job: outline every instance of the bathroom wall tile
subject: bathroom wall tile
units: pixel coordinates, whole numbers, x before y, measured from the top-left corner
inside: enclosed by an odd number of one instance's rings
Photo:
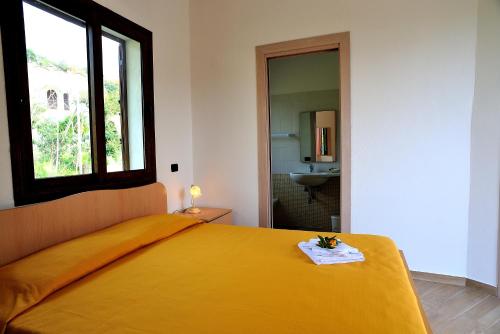
[[[298,147],[297,143],[291,143],[286,147],[282,148],[280,154],[282,155],[277,159],[284,160],[294,160],[299,161],[300,154],[300,150],[296,148]]]
[[[316,199],[310,204],[308,204],[308,193],[304,191],[304,187],[296,184],[290,178],[288,174],[277,174],[273,173],[272,177],[273,191],[273,198],[277,198],[278,202],[273,207],[273,223],[275,228],[298,229],[324,231],[331,231],[331,215],[340,215],[340,177],[333,177],[326,183],[315,193]]]
[[[284,164],[283,161],[277,160],[279,161],[272,161],[271,167],[272,173],[273,174],[279,174],[283,173],[283,169],[284,171],[285,169],[283,165]]]
[[[282,112],[278,111],[274,113],[273,113],[270,118],[270,124],[271,132],[279,132],[280,130],[280,120]]]
[[[285,166],[285,173],[287,174],[291,172],[308,172],[307,165],[297,160],[287,160]]]

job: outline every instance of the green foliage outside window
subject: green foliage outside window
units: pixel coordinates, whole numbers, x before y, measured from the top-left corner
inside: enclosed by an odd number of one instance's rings
[[[118,82],[108,81],[104,81],[104,98],[105,120],[106,155],[107,158],[117,161],[122,159],[121,134],[119,134],[114,122],[112,120],[112,116],[120,115],[121,111],[120,102],[120,91]]]
[[[40,178],[59,176],[65,176],[91,173],[92,169],[90,152],[90,131],[89,126],[88,113],[81,112],[79,115],[72,113],[61,120],[53,120],[43,117],[43,113],[47,110],[46,106],[33,104],[31,113],[32,121],[33,142],[35,177]]]
[[[35,177],[40,178],[86,174],[92,173],[91,145],[90,136],[89,103],[86,90],[77,97],[70,96],[70,110],[62,114],[62,117],[47,117],[47,103],[31,102],[31,115]],[[106,81],[104,85],[105,107],[105,121],[106,155],[109,159],[121,162],[121,134],[113,121],[112,117],[121,114],[119,82]],[[68,75],[80,75],[86,71],[79,69],[75,69],[61,63],[55,63],[44,57],[36,55],[34,51],[27,49],[28,62],[36,65],[47,71],[56,71],[68,73]]]

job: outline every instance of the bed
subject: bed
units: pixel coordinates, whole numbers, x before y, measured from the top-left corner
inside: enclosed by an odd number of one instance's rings
[[[166,213],[165,188],[160,184],[132,189],[86,193],[43,204],[0,212],[0,326],[0,332],[11,333],[302,333],[431,333],[404,262],[395,244],[388,238],[370,235],[340,235],[344,241],[357,247],[365,253],[366,262],[325,266],[314,265],[297,247],[298,242],[316,236],[313,232],[278,230],[202,223],[194,219]],[[73,215],[80,206],[94,206],[80,212],[79,218]],[[38,233],[21,233],[34,228]]]

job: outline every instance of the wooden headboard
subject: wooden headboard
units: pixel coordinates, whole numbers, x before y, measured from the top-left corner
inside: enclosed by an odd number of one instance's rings
[[[5,210],[0,210],[0,266],[16,260],[42,249],[70,239],[96,231],[126,220],[147,215],[167,213],[166,190],[163,184],[155,183],[147,186],[117,190],[100,190],[81,193],[52,201]]]

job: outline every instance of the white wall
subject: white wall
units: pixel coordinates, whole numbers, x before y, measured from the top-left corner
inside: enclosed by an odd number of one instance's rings
[[[143,1],[129,0],[97,0],[103,5],[137,23],[153,32],[154,60],[155,106],[156,152],[158,180],[168,186],[168,206],[170,211],[180,208],[183,204],[188,204],[188,198],[184,195],[184,191],[192,182],[192,154],[190,66],[189,23],[189,5],[187,1],[181,0],[147,0]],[[8,134],[3,69],[3,60],[0,58],[0,135],[0,207],[11,207],[13,203]],[[179,173],[170,173],[170,163],[179,163]]]
[[[328,0],[305,1],[299,0],[254,1],[236,0],[192,0],[190,4],[191,19],[192,95],[194,159],[194,180],[204,188],[203,202],[233,208],[237,224],[254,226],[258,225],[257,146],[255,46],[268,43],[343,31],[351,31],[352,119],[352,231],[358,233],[372,233],[390,235],[405,252],[412,269],[461,276],[466,274],[467,233],[469,181],[470,123],[473,94],[477,1],[465,0],[420,1],[404,0],[356,1]]]
[[[468,255],[468,277],[495,286],[497,282],[497,245],[499,218],[500,162],[500,0],[479,0],[477,50],[476,57],[477,61],[474,103],[471,131],[471,172],[469,226]]]

